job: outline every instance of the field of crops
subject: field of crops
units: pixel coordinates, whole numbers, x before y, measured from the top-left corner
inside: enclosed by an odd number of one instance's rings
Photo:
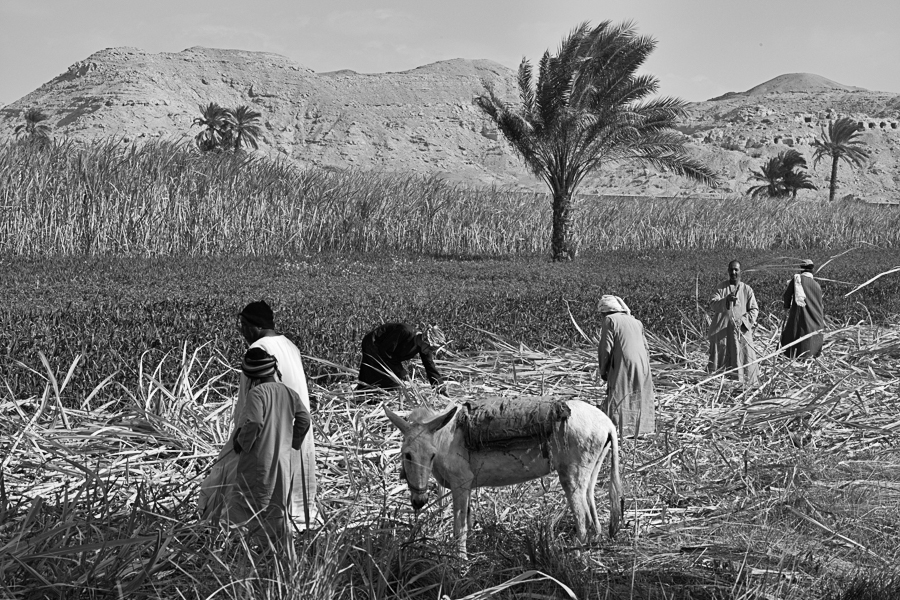
[[[203,358],[219,352],[237,365],[244,345],[235,327],[235,316],[245,303],[265,297],[275,309],[279,328],[293,339],[304,354],[350,368],[359,364],[359,344],[366,331],[383,322],[439,323],[452,338],[454,351],[465,353],[484,348],[486,330],[537,347],[572,344],[580,340],[572,318],[590,332],[600,329],[596,303],[604,292],[623,296],[650,332],[685,340],[685,325],[703,331],[706,301],[733,256],[743,260],[746,281],[753,286],[763,311],[780,316],[781,293],[792,268],[785,265],[800,252],[669,252],[644,253],[614,252],[598,254],[565,264],[553,264],[541,258],[472,261],[426,260],[413,258],[349,259],[338,256],[251,258],[39,260],[14,258],[0,260],[4,281],[15,282],[0,289],[0,357],[5,385],[18,394],[41,389],[41,353],[59,378],[77,361],[62,400],[75,403],[101,379],[114,374],[116,382],[133,387],[142,361],[161,362],[164,381],[175,380],[182,349],[198,350]],[[900,277],[886,276],[847,298],[854,286],[900,263],[900,250],[858,249],[833,259],[821,272],[830,320],[837,325],[860,321],[886,324],[900,312]],[[310,362],[309,376],[339,379],[342,373],[322,363]],[[819,251],[807,254],[821,264],[837,253]],[[112,387],[100,397],[119,393]]]
[[[894,208],[774,202],[602,199],[582,203],[576,234],[582,253],[571,263],[552,263],[541,256],[548,246],[546,197],[493,190],[471,191],[430,180],[379,174],[304,172],[278,164],[199,156],[160,144],[125,151],[111,144],[83,148],[63,144],[41,154],[20,146],[0,147],[0,569],[0,596],[7,598],[244,598],[456,600],[515,598],[878,600],[900,597],[896,537],[900,506],[900,328],[900,273],[881,275],[900,265],[900,211]],[[439,323],[454,342],[439,367],[449,379],[451,398],[546,393],[596,402],[604,392],[596,383],[597,300],[604,292],[622,295],[646,326],[657,393],[658,434],[623,443],[627,527],[615,541],[599,537],[583,548],[572,540],[572,522],[556,478],[477,493],[479,523],[470,539],[471,562],[461,566],[453,556],[448,508],[437,501],[415,515],[397,475],[399,439],[378,405],[360,404],[351,389],[363,334],[381,322]],[[196,520],[196,488],[231,431],[230,412],[243,345],[235,318],[243,304],[263,297],[274,306],[278,327],[300,346],[318,405],[314,418],[324,528],[296,539],[296,554],[264,560],[238,530]],[[706,300],[732,258],[739,259],[762,307],[756,345],[764,358],[761,386],[748,390],[705,373]],[[800,257],[819,263],[829,327],[822,360],[792,363],[777,355],[783,286]],[[439,402],[427,386],[415,384],[388,403],[400,412],[415,404]]]
[[[26,145],[0,145],[0,255],[51,256],[124,255],[134,256],[289,255],[324,252],[393,254],[402,253],[460,257],[498,257],[546,252],[549,244],[549,198],[544,194],[527,194],[501,189],[469,189],[422,176],[350,171],[299,170],[288,164],[239,156],[202,155],[163,142],[125,148],[111,141],[84,147],[62,142],[45,151]],[[900,246],[900,206],[758,200],[735,196],[709,200],[601,198],[583,199],[574,207],[573,241],[582,253],[613,250],[824,249],[870,244],[883,248]]]
[[[316,535],[297,538],[297,555],[264,561],[238,531],[198,522],[194,512],[197,484],[229,433],[232,386],[226,357],[198,360],[189,352],[179,359],[180,373],[172,382],[162,382],[158,362],[149,360],[135,385],[119,387],[120,407],[101,402],[90,392],[74,407],[61,381],[50,379],[45,394],[4,396],[0,409],[4,461],[0,492],[0,590],[9,598],[379,598],[479,600],[490,598],[735,599],[839,600],[896,598],[898,593],[896,527],[900,512],[900,462],[896,457],[900,416],[900,329],[853,325],[827,333],[824,359],[811,364],[766,358],[762,386],[747,391],[704,374],[705,350],[698,334],[685,339],[649,334],[656,387],[659,433],[623,443],[627,525],[614,542],[600,537],[583,548],[572,540],[572,523],[556,478],[477,493],[478,523],[470,537],[471,561],[461,566],[453,557],[447,501],[429,504],[421,514],[412,514],[405,486],[397,480],[399,438],[377,405],[358,404],[345,381],[311,388],[321,401],[313,416],[318,440],[319,488],[327,523]],[[438,364],[451,381],[454,400],[490,394],[548,393],[597,401],[595,346],[587,342],[543,350],[495,339],[476,354],[452,356]],[[436,402],[426,385],[389,401],[400,412],[412,404]],[[774,351],[778,333],[763,321],[757,342],[764,355]],[[604,515],[607,501],[601,491],[598,504]]]

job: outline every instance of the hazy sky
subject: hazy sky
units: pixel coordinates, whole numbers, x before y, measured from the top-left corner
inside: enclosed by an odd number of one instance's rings
[[[900,0],[756,0],[749,2],[723,0],[253,0],[0,0],[0,103],[10,103],[102,48],[131,45],[151,52],[175,52],[194,46],[278,52],[317,72],[346,69],[362,72],[400,71],[450,58],[487,58],[515,69],[524,55],[535,64],[545,49],[555,51],[561,38],[581,21],[634,20],[640,33],[654,36],[659,44],[644,69],[661,79],[660,93],[693,101],[706,99],[730,91],[742,91],[783,73],[810,72],[853,86],[900,93]]]

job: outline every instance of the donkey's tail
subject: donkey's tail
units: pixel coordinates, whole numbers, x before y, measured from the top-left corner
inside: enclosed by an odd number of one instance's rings
[[[622,483],[620,475],[619,454],[619,446],[617,430],[614,426],[610,432],[608,440],[612,448],[610,456],[610,469],[609,492],[610,509],[609,536],[613,539],[620,528],[624,507],[624,495]]]

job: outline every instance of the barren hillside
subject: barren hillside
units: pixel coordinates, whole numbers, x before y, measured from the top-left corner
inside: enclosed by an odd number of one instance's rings
[[[199,130],[191,125],[199,105],[214,102],[231,108],[245,103],[262,113],[265,123],[260,152],[288,157],[302,164],[332,168],[361,167],[432,174],[468,184],[502,184],[541,189],[543,184],[530,175],[471,102],[487,83],[515,101],[515,75],[510,69],[488,60],[449,60],[398,73],[360,74],[347,70],[318,74],[283,56],[267,53],[201,48],[192,48],[176,53],[151,54],[134,48],[116,48],[99,51],[23,98],[0,109],[0,138],[10,136],[27,108],[38,107],[51,116],[54,135],[83,140],[113,136],[128,142],[154,138],[192,138]],[[691,116],[680,129],[690,140],[692,148],[722,174],[724,192],[746,190],[749,170],[790,145],[810,156],[810,143],[829,119],[849,115],[866,127],[865,139],[873,151],[873,162],[862,172],[840,171],[841,196],[850,194],[867,199],[898,199],[900,195],[900,96],[841,85],[818,75],[785,74],[750,90],[691,105]],[[681,178],[632,165],[608,166],[581,189],[586,192],[662,195],[714,193]],[[821,163],[813,173],[817,184],[824,188],[829,166]]]

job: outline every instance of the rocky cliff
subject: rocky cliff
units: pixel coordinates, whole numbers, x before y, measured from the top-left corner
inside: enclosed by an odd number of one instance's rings
[[[361,74],[349,70],[318,74],[284,57],[268,53],[196,48],[176,53],[151,54],[134,48],[116,48],[99,51],[23,98],[0,109],[0,138],[10,136],[27,108],[38,107],[50,116],[54,134],[81,140],[113,137],[129,142],[155,138],[191,139],[199,130],[191,122],[199,114],[198,105],[214,102],[230,108],[245,104],[263,114],[264,126],[260,152],[292,158],[300,164],[331,168],[359,167],[430,174],[473,185],[506,185],[542,189],[543,183],[532,177],[471,101],[488,85],[515,101],[515,73],[489,60],[448,60],[401,73]],[[719,171],[724,183],[717,193],[746,190],[750,168],[757,168],[764,159],[791,146],[810,156],[810,143],[829,119],[850,115],[865,128],[864,138],[873,151],[873,161],[864,171],[841,170],[841,195],[851,194],[869,199],[897,199],[900,194],[900,96],[849,87],[812,74],[789,74],[777,78],[746,91],[690,105],[690,117],[680,127],[693,151]],[[609,165],[582,187],[583,192],[661,195],[714,193],[681,178],[633,165]],[[821,164],[812,172],[820,188],[828,174],[828,165]]]

